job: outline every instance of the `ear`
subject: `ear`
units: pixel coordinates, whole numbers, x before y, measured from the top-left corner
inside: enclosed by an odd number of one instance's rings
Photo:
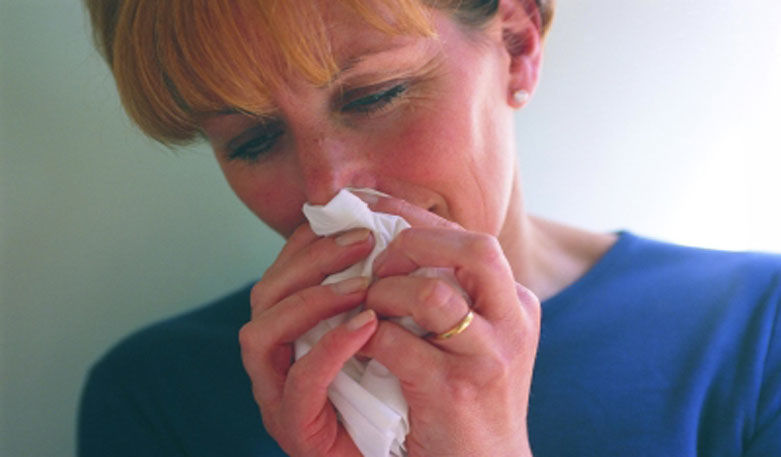
[[[502,38],[504,49],[509,59],[507,86],[507,100],[511,107],[518,108],[522,107],[533,93],[536,88],[538,81],[542,55],[541,20],[539,11],[534,0],[500,0],[498,15],[501,22]]]

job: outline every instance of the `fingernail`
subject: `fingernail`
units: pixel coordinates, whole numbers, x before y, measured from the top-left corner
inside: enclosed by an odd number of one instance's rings
[[[375,312],[372,310],[364,310],[349,320],[346,325],[347,330],[352,331],[356,331],[360,329],[375,319]]]
[[[331,288],[338,294],[345,295],[353,293],[367,288],[369,283],[369,278],[361,276],[348,279],[335,283],[331,284]]]
[[[342,246],[346,246],[360,242],[365,241],[368,237],[371,231],[361,228],[363,229],[357,229],[346,232],[336,237],[334,240],[338,245]]]

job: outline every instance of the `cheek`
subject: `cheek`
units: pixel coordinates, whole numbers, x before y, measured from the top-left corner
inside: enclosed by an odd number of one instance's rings
[[[472,149],[467,129],[463,121],[455,116],[445,114],[441,103],[437,104],[432,101],[428,106],[411,108],[400,121],[393,123],[393,128],[385,130],[381,136],[375,137],[373,150],[377,152],[376,161],[379,170],[389,170],[396,173],[401,173],[408,178],[435,182],[447,175],[446,171],[459,163],[459,157]]]
[[[300,209],[304,203],[304,199],[298,187],[294,185],[295,178],[283,172],[270,173],[254,170],[230,170],[223,166],[223,171],[230,186],[239,199],[260,219],[270,227],[282,235],[286,237],[292,233],[294,229],[304,221]]]
[[[450,96],[430,101],[428,107],[415,110],[413,115],[405,117],[406,121],[384,137],[383,156],[392,157],[384,166],[384,170],[396,170],[404,179],[418,183],[444,196],[451,217],[467,228],[497,234],[503,220],[514,173],[514,158],[510,131],[511,117],[497,107],[492,85],[488,89],[467,75],[455,81],[462,89],[449,91]]]

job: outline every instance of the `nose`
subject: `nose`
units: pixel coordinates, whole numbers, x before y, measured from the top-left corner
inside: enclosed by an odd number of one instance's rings
[[[375,187],[375,182],[369,171],[368,154],[362,152],[356,144],[345,138],[332,135],[320,135],[302,144],[297,154],[298,163],[303,181],[304,192],[309,203],[320,205],[327,203],[344,187]]]

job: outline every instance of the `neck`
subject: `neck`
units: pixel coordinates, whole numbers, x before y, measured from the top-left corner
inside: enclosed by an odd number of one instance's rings
[[[513,270],[516,281],[533,292],[542,301],[555,295],[586,273],[616,240],[615,235],[593,233],[567,226],[529,215],[525,213],[519,179],[515,178],[505,222],[498,238],[506,256]]]

